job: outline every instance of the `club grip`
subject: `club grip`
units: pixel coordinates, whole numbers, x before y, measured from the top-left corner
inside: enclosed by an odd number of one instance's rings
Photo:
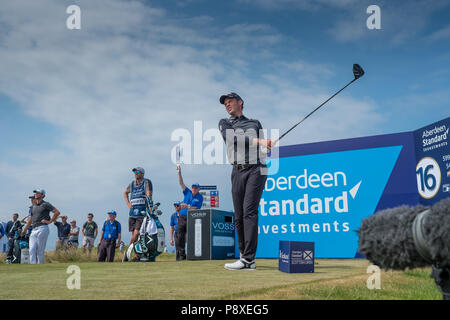
[[[270,152],[266,146],[260,145],[260,152],[266,155]],[[281,138],[281,137],[273,141],[271,146],[272,148],[275,147],[275,146]]]

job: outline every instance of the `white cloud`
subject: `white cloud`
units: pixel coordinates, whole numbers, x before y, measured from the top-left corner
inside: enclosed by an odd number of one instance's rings
[[[240,3],[266,10],[299,10],[322,15],[326,11],[330,19],[330,27],[325,32],[337,41],[345,43],[363,40],[370,41],[380,39],[385,46],[387,42],[392,45],[402,45],[424,32],[432,18],[433,14],[450,5],[447,0],[376,1],[376,3],[370,0],[236,0]],[[367,30],[366,21],[369,16],[365,11],[369,6],[376,4],[381,8],[381,30]],[[450,33],[449,27],[445,27],[432,33],[428,38],[432,40],[438,40],[448,38]]]
[[[277,9],[287,9],[285,8],[293,9],[297,9],[311,11],[317,10],[324,7],[333,7],[340,8],[347,7],[354,4],[358,2],[358,0],[238,0],[238,2],[249,4],[261,7],[268,10]]]
[[[269,49],[284,38],[277,31],[266,25],[239,24],[225,28],[223,35],[210,17],[197,20],[199,26],[205,23],[211,24],[210,28],[190,28],[171,17],[170,13],[135,1],[110,0],[78,1],[82,11],[82,30],[65,29],[65,3],[54,0],[29,1],[17,0],[2,4],[0,16],[5,32],[0,35],[0,70],[0,92],[17,102],[25,115],[58,127],[61,134],[56,145],[47,145],[44,140],[38,152],[29,153],[26,149],[20,156],[25,160],[19,165],[12,160],[0,163],[1,193],[0,211],[4,220],[14,211],[24,211],[28,203],[26,198],[34,187],[39,186],[48,190],[48,200],[65,213],[81,222],[87,212],[93,211],[101,221],[103,212],[114,208],[120,215],[119,220],[126,224],[127,210],[121,194],[132,178],[131,168],[142,165],[155,186],[155,200],[163,202],[164,221],[167,227],[172,201],[182,198],[174,167],[170,161],[171,133],[176,128],[192,129],[194,120],[203,120],[203,128],[216,128],[219,119],[226,116],[218,101],[219,95],[236,89],[245,98],[247,115],[260,119],[266,128],[287,128],[296,117],[304,115],[328,95],[327,90],[306,90],[281,73],[266,74],[259,80],[254,79],[249,66],[259,60],[269,64],[273,55]],[[380,121],[375,104],[343,96],[289,137],[283,143],[300,143],[362,134],[371,127],[363,124],[369,120],[373,126]],[[229,180],[230,166],[184,166],[185,181],[220,185],[222,209],[232,210]],[[295,61],[284,65],[309,72],[318,66],[310,66],[306,61]],[[223,43],[237,46],[240,50],[227,50]],[[330,67],[321,70],[326,74]]]
[[[381,19],[381,30],[368,30],[366,26],[366,21],[369,16],[366,12],[366,8],[373,3],[370,1],[360,1],[356,5],[346,6],[344,11],[336,21],[335,26],[328,31],[337,41],[344,42],[357,41],[361,39],[368,41],[380,39],[384,45],[402,45],[421,35],[426,29],[432,18],[432,15],[448,5],[448,1],[442,0],[414,0],[402,2],[382,1],[375,3],[380,7]]]
[[[276,32],[273,28],[267,25],[259,24],[236,24],[225,28],[223,31],[225,34],[225,38],[229,40],[221,44],[225,50],[228,48],[228,45],[239,45],[239,46],[251,44],[266,45],[270,46],[274,45],[278,43],[282,40],[282,36]]]
[[[435,41],[438,41],[450,38],[450,25],[448,25],[434,32],[428,36],[428,39]]]
[[[386,115],[388,119],[395,119],[396,126],[402,130],[408,131],[415,128],[419,128],[425,126],[421,119],[425,111],[432,121],[438,121],[447,117],[448,117],[448,102],[450,99],[450,94],[448,90],[444,89],[437,89],[432,91],[421,92],[418,90],[411,90],[410,93],[400,96],[398,96],[391,100],[386,102],[387,107],[388,106]],[[408,117],[403,116],[408,113]]]

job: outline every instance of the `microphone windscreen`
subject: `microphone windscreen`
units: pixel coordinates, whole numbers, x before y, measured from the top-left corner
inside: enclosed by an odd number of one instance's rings
[[[450,266],[450,197],[438,202],[431,207],[431,212],[424,221],[423,228],[428,248],[433,261],[438,265],[445,266]]]
[[[428,266],[432,263],[438,265],[445,265],[450,266],[450,198],[445,198],[431,207],[432,208],[419,205],[413,207],[405,206],[380,211],[367,218],[363,219],[360,229],[357,232],[359,236],[359,252],[365,255],[368,260],[384,269],[391,269],[402,270]],[[416,216],[430,208],[430,211],[424,218],[420,226],[422,231],[424,240],[422,244],[426,249],[431,258],[431,262],[424,258],[419,252],[413,238],[413,224]]]
[[[366,258],[374,264],[384,269],[390,269],[403,270],[407,268],[425,267],[429,264],[418,252],[415,246],[412,233],[412,228],[413,222],[416,216],[428,208],[421,205],[410,207],[406,205],[390,209],[380,211],[367,218],[363,219],[360,227],[357,231],[359,238],[359,252],[365,255]]]

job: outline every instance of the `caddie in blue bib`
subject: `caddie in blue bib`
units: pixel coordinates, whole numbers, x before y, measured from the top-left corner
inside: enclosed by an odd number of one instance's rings
[[[141,218],[145,217],[146,203],[146,199],[147,191],[150,191],[150,197],[151,199],[152,188],[152,184],[150,180],[144,177],[143,179],[144,169],[140,168],[134,168],[133,171],[136,175],[136,177],[139,177],[139,174],[142,174],[142,179],[137,179],[132,181],[128,187],[126,191],[126,195],[129,200],[131,207],[129,212],[129,216],[133,218]]]

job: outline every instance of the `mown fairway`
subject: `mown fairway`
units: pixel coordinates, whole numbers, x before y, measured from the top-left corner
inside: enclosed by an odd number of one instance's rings
[[[440,294],[429,275],[431,270],[425,269],[403,272],[381,272],[381,290],[369,290],[366,286],[368,261],[359,259],[316,259],[315,274],[288,274],[278,271],[278,259],[258,259],[256,271],[231,271],[223,269],[223,264],[230,261],[188,261],[176,262],[172,254],[164,254],[153,263],[105,263],[89,262],[49,263],[42,265],[10,265],[0,264],[0,299],[147,299],[333,299],[442,299]],[[69,265],[78,265],[81,270],[81,290],[69,290],[65,284],[69,276],[66,272]]]

